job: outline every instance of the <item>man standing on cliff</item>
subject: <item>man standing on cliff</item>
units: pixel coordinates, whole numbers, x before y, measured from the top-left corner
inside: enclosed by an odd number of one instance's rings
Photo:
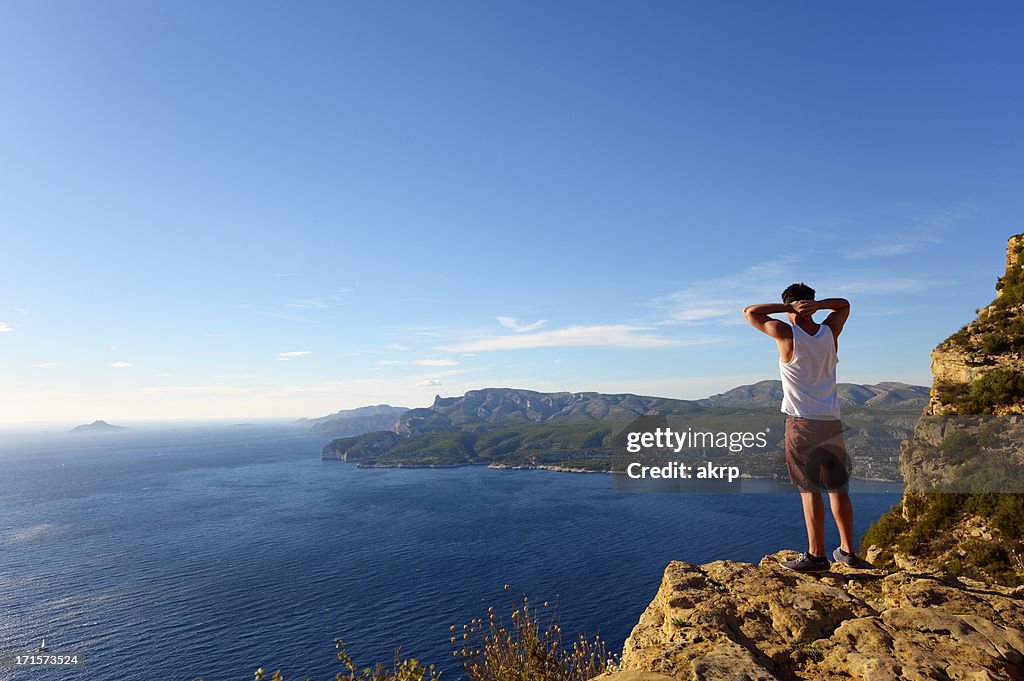
[[[808,550],[797,559],[780,563],[783,567],[802,572],[824,571],[830,568],[824,545],[824,508],[821,489],[828,491],[831,511],[838,527],[841,544],[832,554],[834,560],[851,567],[862,567],[864,563],[856,556],[853,541],[853,511],[847,489],[850,467],[845,445],[836,388],[837,340],[850,313],[850,303],[842,298],[814,299],[815,291],[803,283],[788,286],[782,294],[782,302],[753,305],[744,308],[744,315],[750,324],[776,341],[779,352],[783,392],[782,411],[787,414],[785,434],[786,460],[791,482],[800,489],[808,540]],[[830,310],[828,317],[820,325],[813,320],[813,314],[821,310]],[[786,312],[790,325],[768,315]]]

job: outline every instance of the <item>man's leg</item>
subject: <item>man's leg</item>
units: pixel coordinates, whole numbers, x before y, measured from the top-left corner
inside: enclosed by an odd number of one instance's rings
[[[829,499],[831,511],[839,531],[842,552],[854,553],[853,529],[853,511],[848,492],[829,492]]]
[[[801,491],[801,498],[808,539],[808,552],[814,556],[825,557],[824,534],[824,505],[820,492],[813,492]]]

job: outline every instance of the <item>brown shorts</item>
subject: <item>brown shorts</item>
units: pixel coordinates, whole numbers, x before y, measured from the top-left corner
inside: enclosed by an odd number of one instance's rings
[[[847,491],[851,468],[843,434],[842,420],[817,420],[791,416],[786,419],[785,444],[787,466],[791,482],[803,492],[816,492],[823,489],[829,491]]]

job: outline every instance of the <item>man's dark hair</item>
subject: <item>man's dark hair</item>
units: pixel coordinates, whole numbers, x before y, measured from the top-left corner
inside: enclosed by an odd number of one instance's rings
[[[804,300],[814,300],[815,291],[804,283],[801,282],[792,284],[785,289],[782,293],[782,301],[787,304]]]

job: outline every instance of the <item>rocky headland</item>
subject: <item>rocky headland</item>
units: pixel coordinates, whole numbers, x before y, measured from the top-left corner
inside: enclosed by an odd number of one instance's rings
[[[619,667],[596,678],[602,681],[1020,681],[1024,678],[1024,496],[1018,488],[1024,476],[1024,358],[1024,234],[1009,238],[1006,272],[997,285],[997,299],[978,312],[978,318],[940,344],[932,354],[933,383],[926,408],[900,449],[900,468],[907,486],[902,502],[870,528],[861,543],[873,568],[859,571],[835,564],[828,573],[800,574],[780,568],[779,562],[797,555],[790,551],[764,557],[758,565],[721,560],[700,566],[676,561],[669,563],[657,592],[624,645]]]

